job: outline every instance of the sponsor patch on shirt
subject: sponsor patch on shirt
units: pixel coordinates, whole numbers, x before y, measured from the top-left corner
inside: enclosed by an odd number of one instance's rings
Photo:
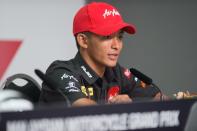
[[[75,82],[69,81],[68,84],[69,85],[65,87],[65,91],[66,90],[69,92],[80,92],[80,89],[75,86]]]
[[[110,87],[107,94],[107,99],[109,100],[113,98],[113,97],[118,95],[120,90],[119,86],[112,86],[114,87]]]
[[[139,81],[138,80],[138,78],[136,77],[134,77],[135,82]]]
[[[89,70],[88,72],[85,66],[81,66],[81,68],[86,74],[89,78],[90,78],[94,77],[90,74]]]
[[[91,88],[90,86],[88,89],[89,96],[93,96],[94,95],[93,90],[92,86]]]
[[[90,87],[86,88],[85,86],[81,86],[81,91],[87,96],[94,96],[94,94],[93,87]]]
[[[72,79],[76,81],[77,83],[78,81],[73,75],[69,75],[65,73],[61,76],[61,80],[68,79],[72,80]]]
[[[85,86],[81,86],[81,90],[83,94],[84,93],[87,97],[88,95],[86,89],[86,87]]]
[[[124,71],[124,75],[129,79],[131,78],[131,71],[130,73],[129,69],[125,69]]]

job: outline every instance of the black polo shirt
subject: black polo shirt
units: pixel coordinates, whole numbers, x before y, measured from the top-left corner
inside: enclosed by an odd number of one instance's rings
[[[68,101],[71,103],[78,99],[83,98],[87,98],[91,99],[95,101],[99,104],[106,103],[111,96],[119,94],[128,94],[130,98],[141,97],[152,97],[156,95],[159,91],[158,89],[152,86],[148,86],[138,79],[127,69],[122,67],[118,64],[112,68],[106,68],[105,72],[103,77],[101,78],[88,66],[81,56],[79,52],[78,52],[74,59],[67,61],[56,61],[51,64],[47,70],[46,73],[47,76],[54,80],[54,81],[57,86],[57,90],[54,90],[49,87],[50,85],[43,83],[41,92],[40,101],[49,103],[50,102]]]

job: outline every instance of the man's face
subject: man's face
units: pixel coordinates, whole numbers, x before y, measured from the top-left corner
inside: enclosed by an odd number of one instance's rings
[[[114,67],[116,64],[122,48],[123,44],[122,40],[123,34],[122,30],[117,32],[111,35],[107,36],[101,36],[94,34],[91,35],[88,39],[88,44],[87,53],[89,56],[89,57],[93,64],[96,64],[100,66],[106,67]]]

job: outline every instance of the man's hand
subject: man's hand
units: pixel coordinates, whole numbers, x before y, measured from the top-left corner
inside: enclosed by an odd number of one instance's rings
[[[115,104],[124,103],[128,103],[132,102],[132,100],[128,95],[124,94],[122,95],[118,95],[114,96],[108,100],[108,103],[111,104]]]
[[[153,100],[158,101],[166,100],[170,100],[170,98],[164,94],[158,93],[154,96]]]

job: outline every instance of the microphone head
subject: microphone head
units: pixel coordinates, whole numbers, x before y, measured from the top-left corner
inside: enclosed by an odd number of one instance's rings
[[[132,68],[131,67],[130,71],[133,75],[145,83],[149,85],[152,84],[153,80],[152,82],[152,79],[147,76],[136,69]]]

